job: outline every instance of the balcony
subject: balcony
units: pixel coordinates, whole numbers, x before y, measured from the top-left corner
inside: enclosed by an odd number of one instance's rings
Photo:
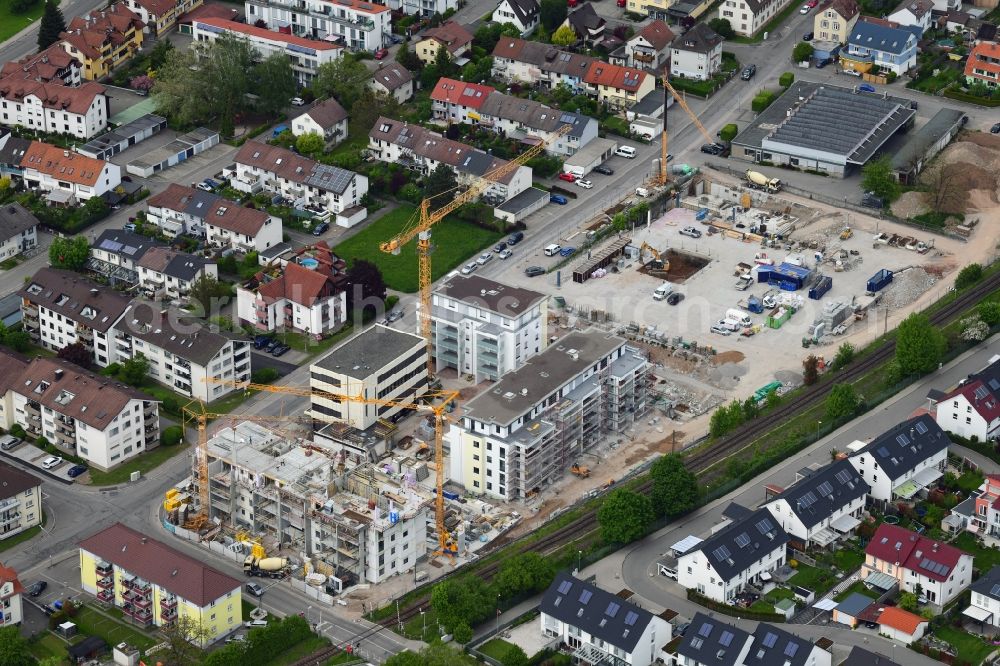
[[[177,607],[177,599],[175,595],[165,595],[161,597],[160,602],[161,609],[169,609]]]
[[[655,55],[651,53],[647,53],[639,51],[635,51],[633,54],[633,59],[638,62],[647,63],[653,63],[655,60]]]
[[[110,604],[114,602],[114,594],[112,590],[108,589],[102,589],[97,592],[96,597],[99,601]]]
[[[161,622],[168,623],[177,620],[178,614],[176,608],[170,608],[161,610]]]
[[[108,575],[103,577],[98,578],[96,584],[99,589],[106,590],[113,590],[114,586],[114,581],[112,576]]]
[[[19,522],[21,517],[20,512],[16,511],[6,511],[0,514],[0,526],[5,526],[10,524],[14,522]]]

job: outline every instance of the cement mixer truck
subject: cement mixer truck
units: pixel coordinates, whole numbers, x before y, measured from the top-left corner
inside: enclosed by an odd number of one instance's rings
[[[760,190],[764,190],[768,192],[777,192],[781,190],[781,181],[777,178],[769,178],[762,173],[751,170],[747,170],[745,176],[749,187]]]
[[[248,555],[244,561],[244,571],[246,575],[253,576],[277,578],[281,578],[285,576],[289,573],[290,565],[289,560],[285,558],[273,557],[257,559],[252,555]]]

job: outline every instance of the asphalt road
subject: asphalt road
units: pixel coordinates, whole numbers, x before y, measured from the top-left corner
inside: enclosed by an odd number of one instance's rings
[[[0,44],[0,63],[18,59],[37,52],[38,20],[31,21],[16,17],[9,20],[24,21],[24,30]],[[68,24],[73,17],[85,14],[98,7],[102,6],[108,3],[91,0],[61,0],[60,7],[67,23]]]

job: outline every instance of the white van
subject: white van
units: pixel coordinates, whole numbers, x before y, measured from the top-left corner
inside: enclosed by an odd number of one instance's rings
[[[650,193],[648,189],[643,187],[638,187],[635,191],[637,196],[642,197],[649,197]]]
[[[658,287],[657,287],[653,294],[654,300],[660,301],[666,299],[673,290],[671,283],[665,282]]]
[[[566,166],[563,171],[574,176],[578,179],[582,179],[585,174],[584,168],[577,166]]]
[[[551,244],[547,246],[543,249],[545,256],[553,256],[560,252],[561,248],[560,244]]]
[[[752,325],[752,321],[748,313],[736,308],[731,308],[726,311],[726,319],[734,322],[743,327],[748,327]]]
[[[635,158],[636,154],[636,151],[634,147],[624,145],[616,148],[615,153],[616,155],[631,159]]]

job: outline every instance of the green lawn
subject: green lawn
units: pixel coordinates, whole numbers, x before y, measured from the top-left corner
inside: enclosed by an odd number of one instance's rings
[[[846,546],[834,552],[829,559],[830,563],[840,571],[846,573],[855,571],[864,563],[865,557],[864,553],[847,547]]]
[[[815,591],[817,597],[820,597],[828,591],[835,583],[833,576],[829,570],[811,566],[800,562],[798,563],[797,572],[788,582],[790,585],[794,585]]]
[[[75,637],[68,642],[49,631],[45,631],[36,639],[29,641],[29,649],[32,655],[40,661],[54,657],[61,659],[60,666],[70,664],[67,651],[68,645],[76,643],[84,639],[79,636]]]
[[[47,521],[47,516],[43,511],[41,524],[28,529],[8,539],[0,541],[0,553],[31,539],[39,533]]]
[[[136,628],[107,616],[90,607],[83,606],[78,611],[76,616],[72,620],[78,627],[81,634],[102,637],[110,646],[125,641],[143,652],[159,642],[151,636]]]
[[[995,565],[1000,564],[1000,550],[993,548],[987,547],[979,543],[975,536],[968,532],[963,532],[951,543],[956,547],[974,556],[974,567],[983,573],[987,572]]]
[[[774,604],[764,599],[760,599],[752,604],[749,608],[750,611],[764,613],[775,613]]]
[[[330,644],[328,639],[315,635],[307,639],[288,649],[279,657],[271,661],[267,662],[267,666],[286,666],[293,663],[318,651]]]
[[[0,42],[5,41],[29,26],[41,16],[43,12],[44,4],[43,0],[38,0],[34,6],[27,12],[18,14],[11,11],[11,1],[0,3]],[[66,17],[68,21],[70,17]]]
[[[501,662],[507,652],[513,645],[513,644],[502,639],[492,639],[479,648],[480,651],[486,655]]]
[[[980,638],[950,626],[942,626],[933,632],[936,637],[948,643],[956,650],[958,660],[977,666],[994,650],[993,646],[985,642]]]
[[[777,587],[763,596],[762,600],[773,606],[773,605],[783,599],[790,599],[794,600],[795,594],[791,589],[784,587]]]
[[[878,597],[877,593],[867,588],[861,581],[857,581],[850,586],[833,599],[838,603],[843,601],[854,593],[858,593],[862,595],[876,600]]]
[[[403,229],[416,210],[413,206],[401,206],[382,217],[357,234],[337,245],[333,251],[349,263],[354,259],[365,259],[380,266],[386,286],[399,291],[411,293],[418,291],[416,240],[412,241],[403,247],[399,255],[384,254],[379,248],[381,243],[389,240]],[[491,231],[450,217],[432,227],[432,253],[433,279],[437,279],[474,256],[481,250],[499,240],[504,235],[497,231]]]
[[[96,486],[105,486],[128,482],[132,471],[139,471],[144,475],[178,454],[189,449],[183,443],[172,446],[159,446],[151,451],[141,455],[118,468],[105,472],[92,468],[89,473],[90,484]]]

